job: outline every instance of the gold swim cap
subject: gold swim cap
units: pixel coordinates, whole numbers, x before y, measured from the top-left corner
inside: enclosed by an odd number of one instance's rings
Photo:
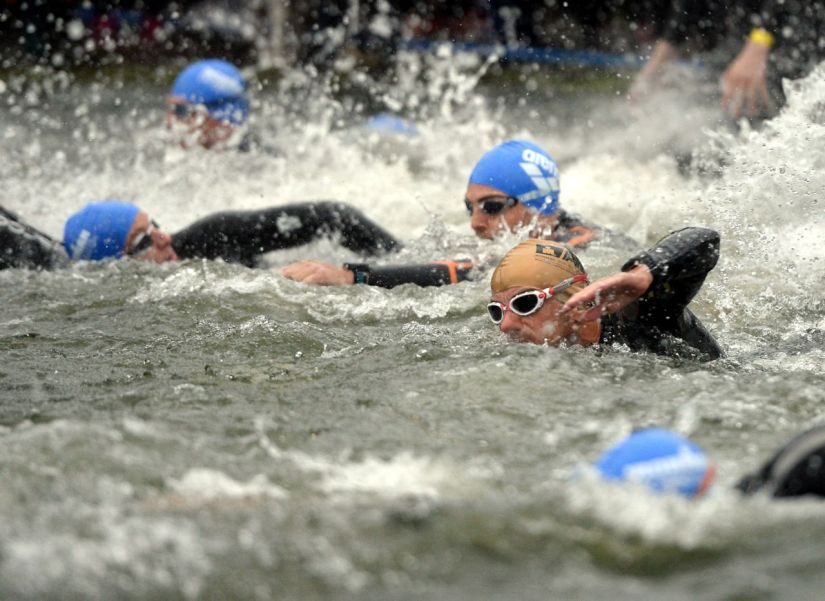
[[[501,259],[492,276],[491,289],[493,294],[515,287],[526,287],[540,289],[554,286],[575,275],[586,274],[582,265],[577,256],[565,245],[545,240],[532,239],[522,242],[511,250]],[[583,283],[577,283],[559,294],[562,297],[569,297],[583,288]]]

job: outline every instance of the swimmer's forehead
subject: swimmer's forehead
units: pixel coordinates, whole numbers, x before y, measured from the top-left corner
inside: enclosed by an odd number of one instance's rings
[[[551,287],[568,278],[585,273],[583,266],[575,254],[562,244],[540,240],[527,240],[510,250],[500,262],[493,274],[491,282],[492,293],[496,293],[514,288],[540,288]]]

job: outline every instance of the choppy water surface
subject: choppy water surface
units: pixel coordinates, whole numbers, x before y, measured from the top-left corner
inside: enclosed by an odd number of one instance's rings
[[[681,176],[672,154],[715,120],[713,110],[687,112],[677,103],[630,107],[611,95],[547,94],[543,80],[473,87],[473,71],[462,74],[454,62],[425,66],[415,82],[407,64],[398,88],[374,94],[392,106],[396,100],[420,112],[420,138],[388,141],[358,128],[356,95],[329,95],[315,78],[293,77],[290,91],[269,83],[258,91],[253,124],[281,155],[184,152],[166,147],[161,126],[163,86],[152,77],[91,83],[57,77],[6,80],[0,87],[1,203],[57,236],[67,215],[88,200],[114,196],[138,202],[170,231],[215,210],[331,198],[352,202],[411,244],[400,261],[489,253],[470,234],[461,200],[467,173],[484,148],[509,135],[530,135],[561,159],[563,205],[648,242],[685,223],[717,227],[723,234],[723,257],[694,306],[730,353],[726,360],[704,365],[650,356],[516,345],[503,340],[483,317],[487,281],[440,289],[309,288],[280,278],[274,268],[294,258],[350,259],[330,242],[270,257],[272,269],[253,270],[217,263],[81,265],[52,273],[0,271],[0,597],[19,599],[390,599],[638,599],[816,599],[825,583],[820,540],[825,533],[825,503],[742,500],[727,489],[791,434],[823,419],[823,220],[819,200],[825,184],[825,132],[820,99],[825,97],[825,75],[818,72],[796,87],[786,111],[759,131],[731,137],[720,127],[707,134],[701,159],[723,173],[717,179]],[[573,469],[637,426],[668,426],[694,438],[719,461],[716,494],[696,503],[569,478]],[[594,247],[582,256],[594,274],[607,274],[626,258],[614,251]],[[676,117],[694,120],[679,136]]]

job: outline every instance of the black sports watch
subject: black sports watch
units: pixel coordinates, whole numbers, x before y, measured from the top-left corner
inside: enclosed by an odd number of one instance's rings
[[[369,264],[363,263],[344,263],[343,267],[353,272],[354,276],[354,284],[368,284],[369,280],[370,268]]]

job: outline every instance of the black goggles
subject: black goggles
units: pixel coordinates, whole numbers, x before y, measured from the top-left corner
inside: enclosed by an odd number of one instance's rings
[[[204,114],[208,115],[215,108],[220,106],[220,103],[206,103],[194,104],[183,102],[169,102],[171,112],[174,117],[181,120],[185,120],[193,116]]]
[[[477,204],[482,212],[488,215],[496,215],[500,213],[506,208],[510,208],[518,204],[519,200],[515,197],[494,195],[478,199]],[[465,197],[464,202],[469,214],[472,215],[475,204]]]
[[[125,252],[126,255],[131,256],[139,254],[153,245],[152,234],[153,230],[161,230],[160,226],[154,220],[150,220],[148,227],[137,235],[132,244],[130,249]]]
[[[182,119],[180,120],[186,119],[195,112],[195,108],[190,105],[186,104],[175,104],[171,106],[171,111],[175,118]]]
[[[541,290],[528,290],[520,293],[511,298],[509,302],[505,304],[497,301],[492,301],[486,306],[490,318],[495,324],[499,324],[503,321],[505,312],[509,310],[520,316],[528,316],[538,311],[543,305],[546,299],[554,297],[576,283],[588,283],[588,277],[584,274],[579,274],[562,281],[553,287],[546,288]]]

